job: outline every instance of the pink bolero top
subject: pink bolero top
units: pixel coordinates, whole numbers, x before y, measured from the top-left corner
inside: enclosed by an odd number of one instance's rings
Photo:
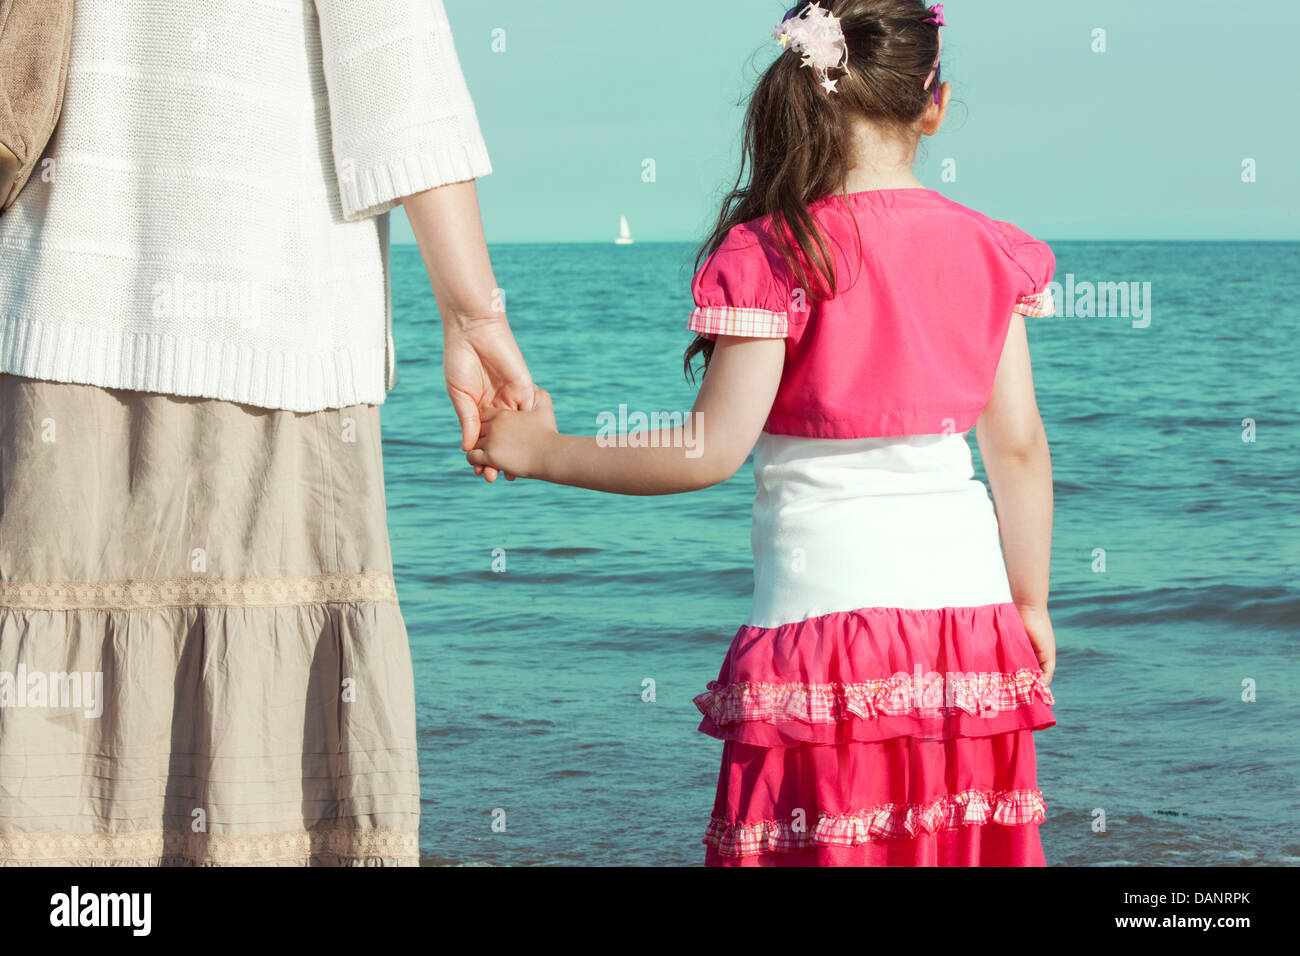
[[[834,299],[814,304],[795,281],[775,244],[768,219],[737,226],[696,275],[692,285],[696,307],[687,327],[712,339],[720,335],[786,339],[786,368],[764,430],[779,435],[843,439],[965,432],[972,427],[988,401],[1012,315],[1045,316],[1055,312],[1050,285],[1056,263],[1050,247],[1009,224],[996,221],[927,189],[898,189],[856,193],[822,200],[812,206],[835,260],[838,291]]]

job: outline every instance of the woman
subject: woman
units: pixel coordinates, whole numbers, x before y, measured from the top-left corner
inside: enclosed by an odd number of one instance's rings
[[[379,406],[396,379],[387,282],[387,211],[402,202],[420,244],[444,322],[447,383],[469,450],[477,439],[480,406],[532,406],[534,388],[495,296],[473,181],[491,169],[440,0],[318,0],[313,4],[212,0],[199,6],[154,0],[79,0],[62,118],[44,167],[0,221],[0,780],[0,864],[417,864],[419,803],[412,672],[405,628],[397,603],[385,517]]]

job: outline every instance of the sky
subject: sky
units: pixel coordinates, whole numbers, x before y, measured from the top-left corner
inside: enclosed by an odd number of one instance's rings
[[[1300,20],[1300,3],[1231,6],[1221,0],[1183,0],[1175,4],[1104,0],[954,0],[945,4],[944,78],[953,84],[954,103],[943,131],[923,145],[915,172],[928,187],[1045,239],[1300,239],[1300,139],[1292,47]],[[489,242],[612,242],[622,213],[642,241],[698,241],[708,230],[737,169],[744,99],[778,50],[770,32],[792,0],[606,0],[590,4],[549,0],[444,0],[495,171],[478,184]],[[394,219],[394,241],[412,241],[400,211]],[[1243,164],[1253,160],[1255,182],[1243,182]],[[652,183],[643,177],[644,161],[654,160]],[[1095,51],[1097,30],[1104,30],[1105,52]],[[956,181],[942,181],[945,160]]]

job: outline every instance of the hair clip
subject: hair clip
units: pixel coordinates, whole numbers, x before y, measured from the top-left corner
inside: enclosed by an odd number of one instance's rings
[[[837,81],[829,78],[828,71],[832,69],[847,69],[848,49],[839,18],[820,6],[820,2],[814,2],[798,13],[790,13],[783,22],[775,28],[773,35],[785,50],[792,50],[802,56],[802,66],[814,68],[828,94],[837,92]]]
[[[923,89],[928,91],[934,83],[934,102],[937,106],[940,102],[941,76],[940,58],[942,50],[942,34],[937,31],[946,25],[943,10],[943,4],[941,3],[928,8],[928,12],[932,15],[922,22],[935,26],[938,40],[938,51],[933,66],[925,81]]]

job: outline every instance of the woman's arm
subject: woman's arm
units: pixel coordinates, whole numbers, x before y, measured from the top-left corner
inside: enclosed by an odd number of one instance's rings
[[[484,418],[483,435],[468,461],[477,466],[492,466],[514,475],[611,493],[631,495],[665,495],[698,490],[727,480],[743,465],[763,429],[781,378],[785,353],[785,340],[720,336],[692,413],[694,431],[688,436],[681,427],[648,434],[647,447],[602,446],[597,438],[558,435],[546,397],[535,411],[523,413],[489,411]]]
[[[1050,682],[1055,661],[1055,642],[1047,607],[1050,584],[1050,564],[1054,498],[1051,460],[1046,434],[1036,402],[1024,317],[1014,314],[997,372],[992,395],[976,426],[977,439],[994,498],[1011,593],[1038,652],[1046,680]]]
[[[473,448],[479,437],[482,410],[491,406],[528,409],[533,405],[535,389],[525,362],[510,329],[489,256],[481,220],[475,183],[471,181],[437,188],[406,197],[402,201],[428,272],[442,320],[444,339],[443,365],[449,395],[461,425],[464,451]]]

